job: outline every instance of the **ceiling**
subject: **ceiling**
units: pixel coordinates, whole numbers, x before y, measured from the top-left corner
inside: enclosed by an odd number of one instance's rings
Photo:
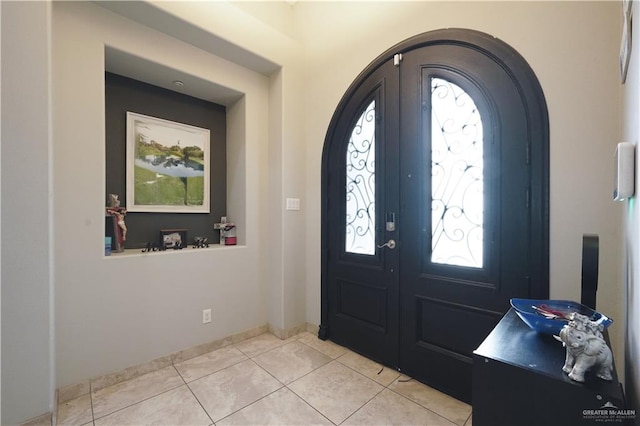
[[[95,0],[95,4],[130,19],[244,67],[267,76],[278,70],[280,66],[245,49],[176,17],[146,1],[115,1]],[[105,67],[107,71],[158,86],[163,88],[227,106],[236,102],[244,94],[203,79],[111,47],[105,47]],[[174,81],[180,81],[184,84],[178,87]]]

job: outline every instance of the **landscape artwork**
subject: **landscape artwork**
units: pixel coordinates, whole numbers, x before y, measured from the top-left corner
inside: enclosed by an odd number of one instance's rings
[[[134,212],[209,213],[209,179],[210,175],[209,158],[210,134],[209,130],[127,111],[127,211]]]

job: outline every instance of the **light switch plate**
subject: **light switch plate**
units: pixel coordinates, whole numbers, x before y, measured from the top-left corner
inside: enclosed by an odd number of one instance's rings
[[[286,210],[291,210],[296,211],[300,210],[300,199],[298,198],[286,198]]]

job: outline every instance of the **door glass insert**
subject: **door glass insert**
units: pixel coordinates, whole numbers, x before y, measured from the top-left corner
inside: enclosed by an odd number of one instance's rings
[[[439,78],[431,78],[431,102],[432,106],[431,125],[431,172],[432,176],[431,205],[432,218],[431,263],[483,268],[483,213],[483,129],[480,114],[473,99],[460,87],[446,80]]]
[[[375,115],[375,99],[366,108],[355,124],[351,134],[346,153],[346,211],[345,250],[350,253],[370,255],[375,254],[375,222],[376,218],[375,207],[375,134],[376,130]]]

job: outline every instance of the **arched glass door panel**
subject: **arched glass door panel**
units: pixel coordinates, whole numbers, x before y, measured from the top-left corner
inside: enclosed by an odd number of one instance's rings
[[[375,187],[375,134],[376,130],[375,115],[375,100],[373,100],[360,116],[352,130],[346,153],[346,201],[345,252],[350,253],[370,255],[375,255],[376,192]]]
[[[431,239],[431,262],[435,263],[479,268],[483,267],[484,216],[483,205],[484,170],[483,153],[483,129],[481,117],[474,101],[462,88],[442,78],[431,78],[431,104],[432,108],[431,121],[431,212],[432,216]]]

